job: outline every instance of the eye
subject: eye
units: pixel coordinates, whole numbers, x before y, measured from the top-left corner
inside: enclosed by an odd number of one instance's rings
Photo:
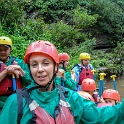
[[[30,66],[34,68],[35,68],[39,65],[36,63],[31,63]]]
[[[44,66],[48,66],[49,64],[49,62],[44,62],[43,64]]]

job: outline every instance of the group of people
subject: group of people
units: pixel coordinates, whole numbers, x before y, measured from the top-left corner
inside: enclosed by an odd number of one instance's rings
[[[96,85],[94,80],[92,79],[93,75],[91,70],[94,68],[89,64],[90,56],[88,53],[80,53],[80,59],[81,63],[74,66],[71,72],[66,69],[69,62],[69,55],[66,53],[61,53],[59,54],[54,44],[48,41],[39,40],[31,43],[28,47],[24,56],[24,60],[20,59],[10,56],[12,49],[12,41],[10,38],[2,36],[0,39],[0,93],[0,107],[2,111],[0,115],[0,124],[36,124],[97,124],[124,124],[124,101],[120,102],[120,96],[115,93],[114,91],[110,90],[103,93],[103,99],[107,104],[110,95],[113,91],[112,95],[114,99],[113,105],[101,107],[97,107],[96,103],[99,104],[97,100],[96,95],[94,92],[96,89]],[[13,89],[13,86],[16,79],[16,90]],[[106,94],[109,92],[108,97]]]

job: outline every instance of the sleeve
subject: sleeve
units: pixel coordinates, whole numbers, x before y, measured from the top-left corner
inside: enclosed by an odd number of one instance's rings
[[[17,113],[18,115],[17,111],[18,113],[17,107],[18,103],[17,105],[17,97],[16,99],[17,95],[16,97],[14,93],[12,96],[11,94],[10,98],[9,96],[5,103],[1,114],[0,117],[0,124],[17,124]]]
[[[54,80],[55,82],[56,83],[54,84],[61,85],[61,78],[57,76],[56,76]]]
[[[22,69],[24,70],[25,74],[22,78],[21,76],[21,80],[24,86],[29,86],[27,85],[31,84],[32,80],[30,73],[30,71],[27,64],[25,64],[23,60],[19,59],[18,61],[18,65],[21,66]]]
[[[71,73],[69,72],[65,72],[64,77],[65,75],[65,87],[70,88],[68,89],[75,90],[76,88],[76,83],[71,77]]]
[[[72,69],[76,75],[76,84],[78,84],[79,80],[79,70],[78,66],[76,66]]]
[[[114,106],[108,106],[100,108],[99,108],[98,112],[99,110],[100,118],[100,122],[104,124],[111,124],[109,123],[114,124],[122,124],[120,123],[124,122],[124,99],[123,102],[118,104]]]
[[[120,124],[120,122],[124,122],[124,102],[123,100],[122,104],[119,104],[115,106],[108,106],[100,108],[97,107],[96,104],[89,100],[85,99],[81,97],[75,92],[73,92],[69,98],[69,103],[71,104],[71,108],[76,122],[78,124]]]
[[[94,68],[92,64],[89,64],[91,70],[94,70]]]

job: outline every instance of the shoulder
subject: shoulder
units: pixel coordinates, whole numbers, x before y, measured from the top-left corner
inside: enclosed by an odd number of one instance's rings
[[[75,64],[72,68],[72,70],[80,67],[80,64]]]
[[[16,57],[15,56],[15,60],[18,64],[19,65],[23,68],[27,66],[27,64],[25,64],[24,60],[20,58]]]
[[[75,91],[71,90],[67,88],[64,89],[68,92],[68,99],[73,99],[74,101],[80,99],[82,99],[79,94]]]
[[[24,60],[20,58],[16,57],[15,56],[15,60],[19,62],[23,62],[24,64]]]
[[[94,104],[91,100],[87,100],[87,99],[78,94],[78,92],[71,90],[67,88],[65,88],[68,93],[68,97],[69,101],[70,99],[74,101],[72,102],[82,103],[83,106],[84,104],[87,105],[89,103]]]
[[[89,66],[92,70],[93,69],[93,65],[91,64],[89,64]]]

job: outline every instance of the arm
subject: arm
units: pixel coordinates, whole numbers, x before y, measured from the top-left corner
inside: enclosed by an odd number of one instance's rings
[[[0,124],[17,124],[17,112],[18,114],[17,105],[18,105],[17,100],[17,96],[16,98],[15,94],[14,94],[10,96],[6,101],[3,108],[2,112],[0,116]]]
[[[64,75],[65,79],[64,77],[65,81],[64,79],[65,85],[65,87],[70,88],[68,89],[75,90],[76,88],[76,82],[72,79],[71,74],[70,72],[65,72]]]
[[[6,69],[0,73],[0,82],[5,78],[8,73],[7,74],[7,69]]]
[[[30,76],[30,71],[27,64],[25,64],[23,60],[19,59],[17,59],[18,64],[24,72],[24,74],[21,78],[22,82],[23,82],[24,86],[28,86],[32,81],[31,74]]]
[[[82,98],[75,92],[71,92],[73,91],[69,92],[69,96],[70,96],[68,100],[71,105],[71,109],[73,113],[75,120],[77,124],[121,124],[118,122],[123,122],[124,120],[124,102],[123,100],[122,104],[118,104],[115,106],[105,106],[107,107],[98,108],[92,101]]]
[[[71,73],[69,72],[64,71],[63,69],[59,69],[57,74],[56,81],[57,83],[55,84],[62,85],[62,83],[64,83],[64,86],[72,90],[75,90],[76,88],[76,83],[71,77]],[[62,81],[61,77],[62,79],[63,77],[63,82]]]

